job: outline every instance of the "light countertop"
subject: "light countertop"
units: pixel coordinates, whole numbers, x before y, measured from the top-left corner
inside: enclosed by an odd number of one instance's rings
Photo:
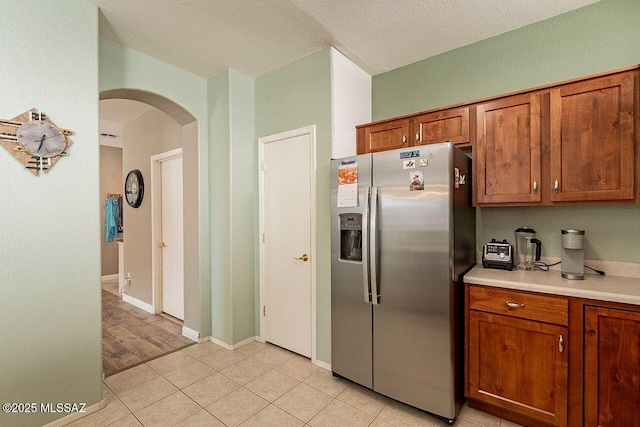
[[[553,270],[545,272],[540,270],[528,271],[515,270],[511,271],[484,268],[479,264],[463,277],[465,283],[536,292],[606,301],[640,305],[640,279],[634,278],[592,274],[586,274],[584,280],[572,280],[561,278],[561,271]]]

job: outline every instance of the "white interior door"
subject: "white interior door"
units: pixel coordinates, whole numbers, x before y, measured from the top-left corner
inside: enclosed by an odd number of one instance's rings
[[[262,337],[267,341],[307,357],[312,357],[312,279],[312,210],[313,178],[312,156],[313,142],[312,135],[310,133],[272,141],[263,145],[262,207],[263,241],[261,271],[262,283]]]
[[[182,157],[177,157],[172,159],[161,161],[161,197],[162,273],[162,311],[184,321],[184,273],[183,230],[183,176]]]

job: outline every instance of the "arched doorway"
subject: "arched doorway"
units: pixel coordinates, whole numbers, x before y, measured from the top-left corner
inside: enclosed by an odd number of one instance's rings
[[[158,276],[154,266],[162,255],[154,237],[152,196],[151,187],[153,182],[152,167],[152,156],[178,149],[182,151],[183,171],[183,214],[184,270],[183,274],[184,292],[184,320],[180,332],[194,342],[198,340],[200,325],[200,306],[198,202],[198,129],[195,117],[175,102],[160,95],[147,91],[131,89],[118,89],[101,92],[100,97],[101,109],[107,103],[111,104],[109,109],[113,109],[113,105],[124,106],[119,113],[123,114],[130,109],[126,105],[137,104],[143,108],[132,108],[134,117],[122,119],[120,137],[124,145],[129,144],[129,149],[123,148],[121,178],[125,177],[130,170],[140,170],[144,179],[145,191],[143,201],[138,209],[131,208],[123,200],[124,222],[124,256],[121,271],[123,281],[118,279],[118,287],[124,286],[127,301],[149,312],[160,311],[154,302],[154,294],[158,285]],[[103,119],[101,111],[101,133],[111,133],[103,131]],[[101,201],[107,195],[101,194]],[[151,358],[158,356],[152,353]]]

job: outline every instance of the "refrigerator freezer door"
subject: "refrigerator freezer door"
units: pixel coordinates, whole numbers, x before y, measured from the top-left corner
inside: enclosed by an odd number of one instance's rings
[[[370,301],[370,289],[368,283],[368,216],[369,192],[371,185],[371,154],[331,161],[331,257],[332,263],[331,276],[331,363],[333,372],[369,388],[372,387],[372,308]],[[338,207],[338,178],[340,165],[351,160],[357,160],[357,207]],[[361,221],[361,238],[362,242],[361,261],[357,261],[359,253],[343,245],[352,246],[357,239],[358,221]]]
[[[374,354],[374,390],[408,404],[450,419],[455,418],[454,383],[454,363],[452,351],[451,299],[452,285],[450,268],[451,262],[451,181],[452,171],[451,160],[452,146],[448,143],[373,154],[373,185],[378,187],[378,221],[377,249],[371,248],[371,253],[377,253],[379,304],[373,308]]]

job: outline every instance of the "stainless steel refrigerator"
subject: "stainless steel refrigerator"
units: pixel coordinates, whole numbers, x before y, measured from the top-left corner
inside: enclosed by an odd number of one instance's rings
[[[397,400],[450,420],[456,418],[463,401],[463,299],[462,275],[475,264],[475,213],[471,205],[470,159],[451,143],[441,143],[332,160],[331,169],[332,280],[331,297],[332,371],[336,374]]]

